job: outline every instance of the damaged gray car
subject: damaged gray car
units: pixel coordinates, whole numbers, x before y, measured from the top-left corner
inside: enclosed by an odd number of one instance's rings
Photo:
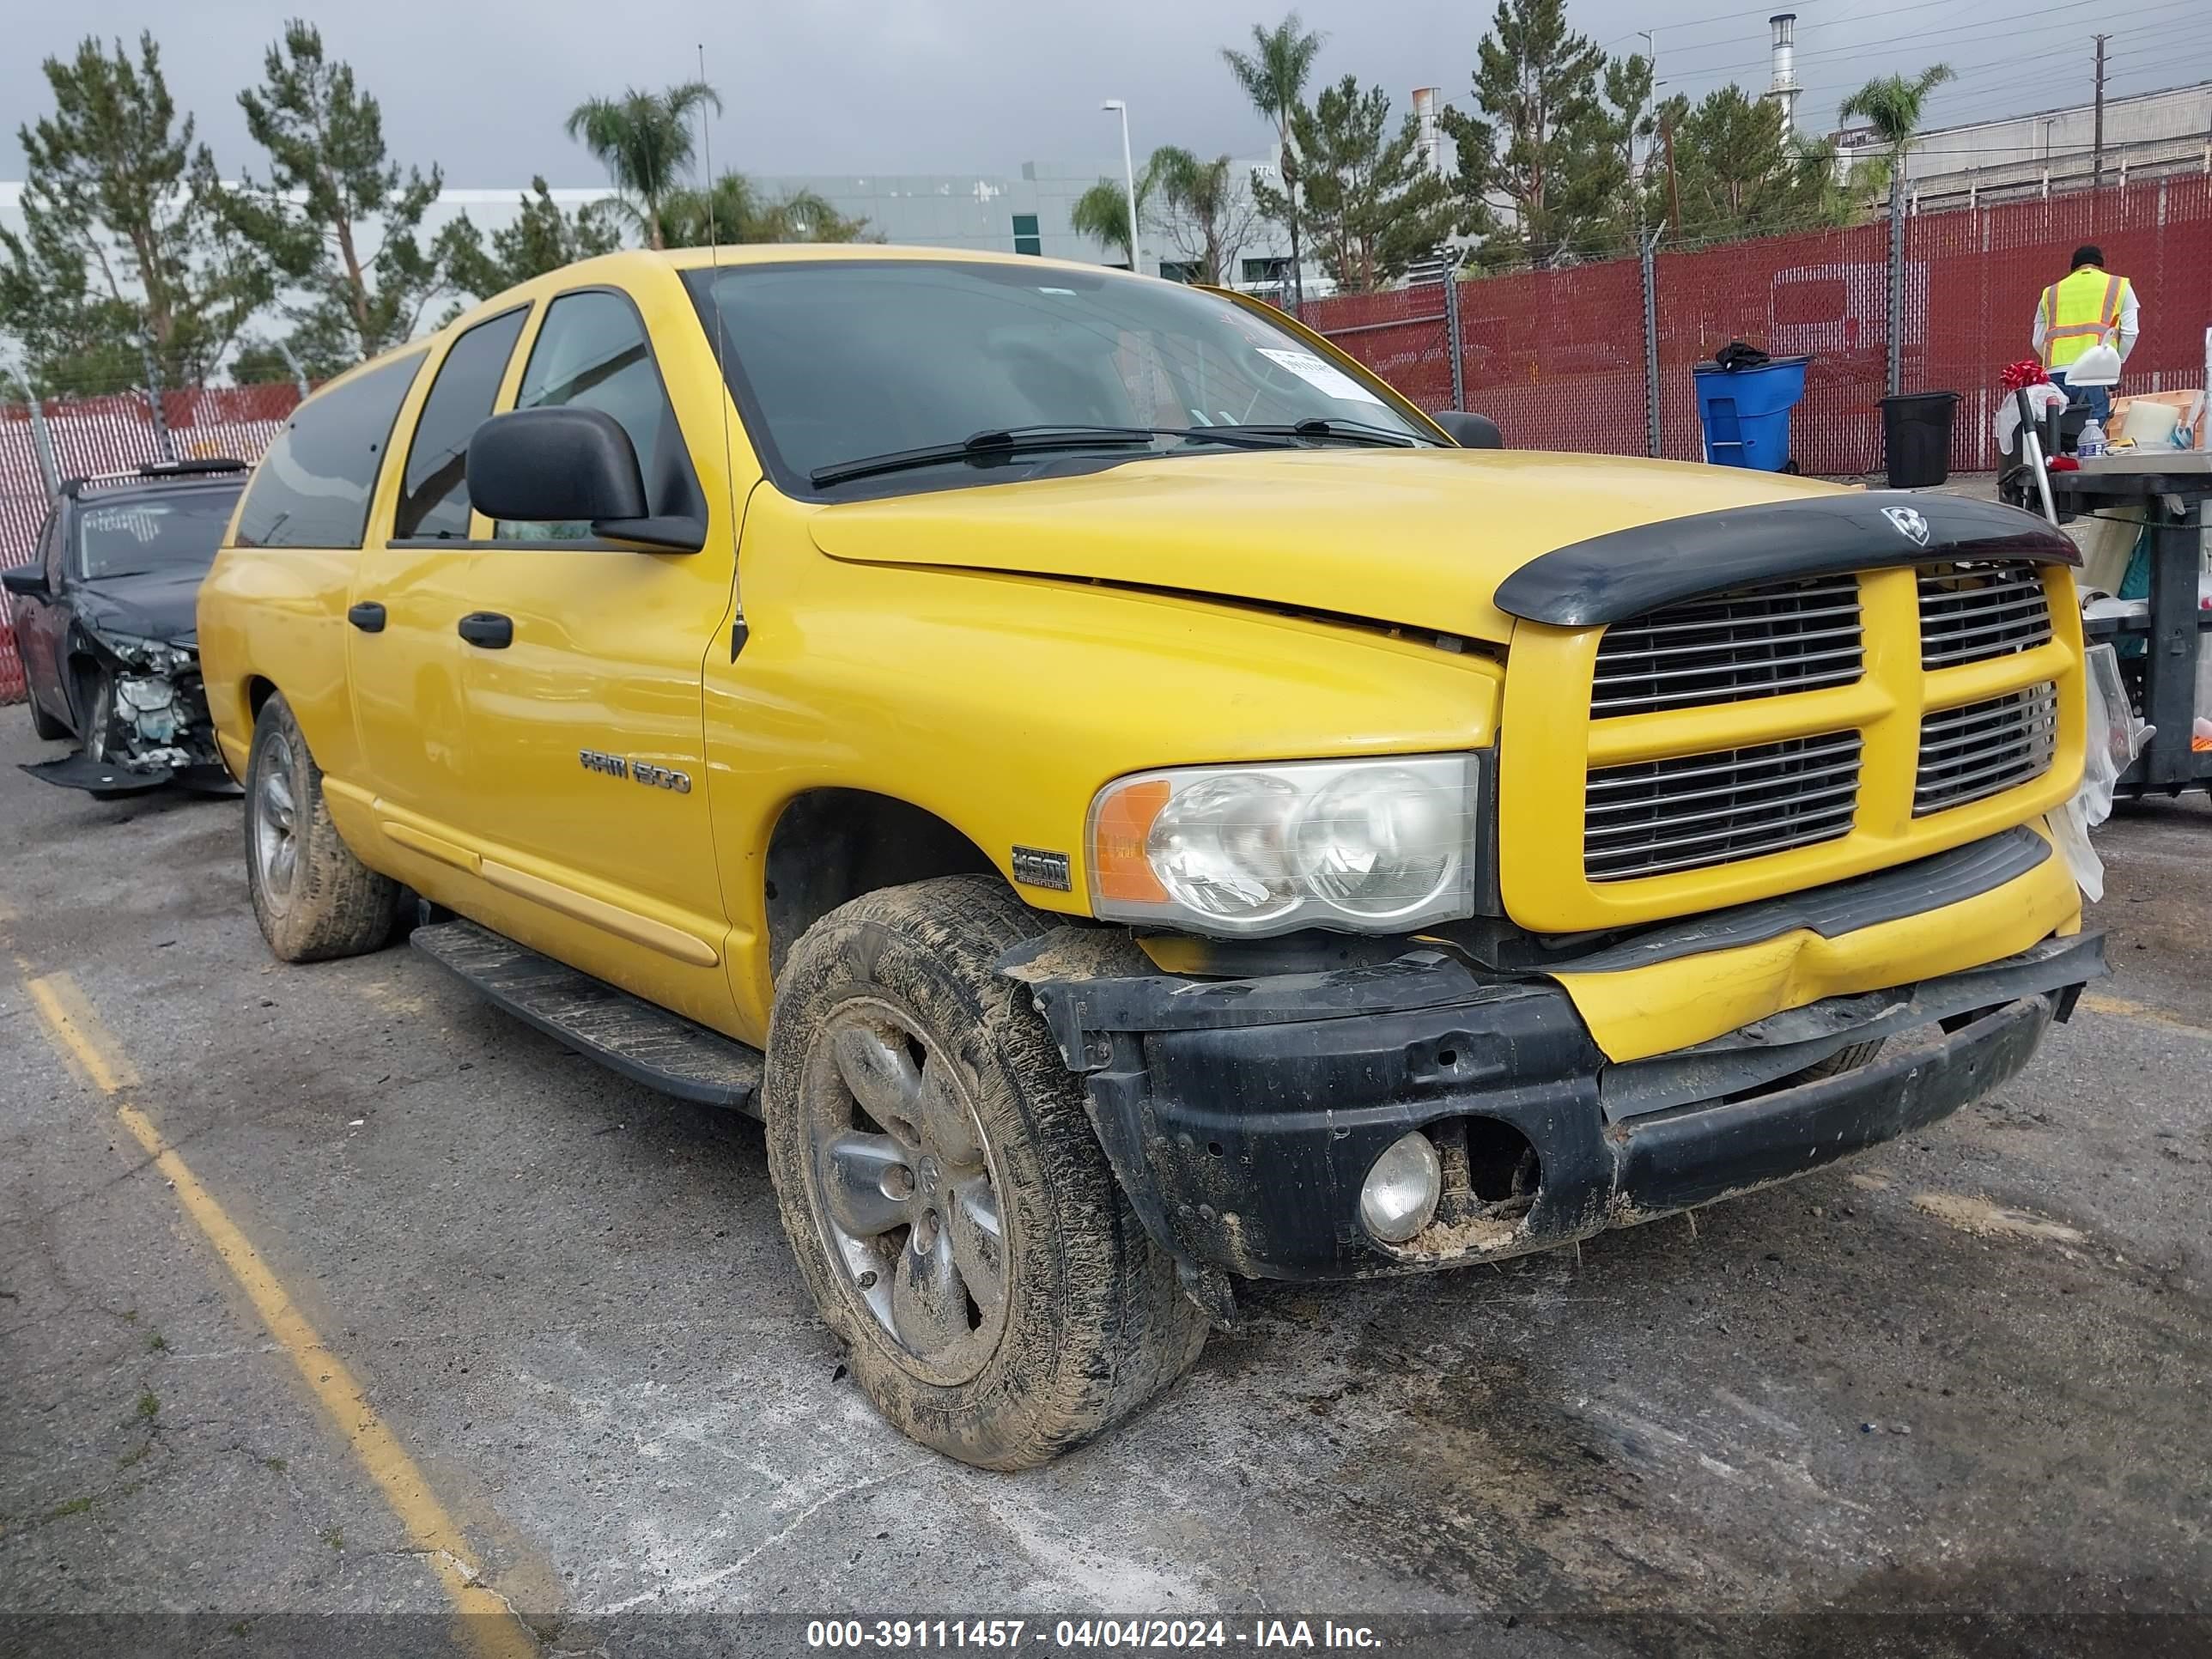
[[[196,599],[246,477],[241,460],[211,459],[152,465],[130,473],[65,479],[40,533],[35,562],[0,572],[0,583],[9,595],[15,644],[27,683],[32,721],[41,739],[74,738],[77,752],[22,769],[44,781],[111,799],[173,785],[216,793],[234,789],[216,747],[201,682],[196,634]]]

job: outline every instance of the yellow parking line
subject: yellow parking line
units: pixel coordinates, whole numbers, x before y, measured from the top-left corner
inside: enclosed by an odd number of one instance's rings
[[[2196,1037],[2212,1038],[2212,1028],[2193,1024],[2162,1009],[2111,995],[2085,993],[2079,1000],[2079,1006],[2090,1012],[2135,1020]]]
[[[417,1547],[430,1563],[459,1613],[466,1645],[480,1659],[518,1659],[539,1653],[536,1639],[505,1601],[483,1583],[483,1573],[459,1528],[441,1504],[420,1468],[368,1402],[359,1382],[298,1310],[282,1282],[145,1114],[126,1100],[116,1101],[117,1116],[174,1188],[178,1200],[289,1356]],[[104,1093],[112,1097],[138,1085],[138,1073],[71,977],[64,972],[33,978],[26,973],[25,986],[53,1042],[65,1057]]]

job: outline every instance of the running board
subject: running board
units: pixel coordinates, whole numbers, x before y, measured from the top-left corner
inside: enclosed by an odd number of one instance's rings
[[[764,1059],[757,1051],[467,921],[455,920],[416,928],[410,943],[493,1003],[575,1051],[649,1088],[687,1102],[738,1109],[757,1116]]]

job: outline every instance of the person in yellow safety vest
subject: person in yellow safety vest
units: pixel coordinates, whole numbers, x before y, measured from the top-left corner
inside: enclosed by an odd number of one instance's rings
[[[2124,363],[2140,332],[2140,307],[2130,281],[2106,272],[2101,248],[2089,244],[2075,250],[2069,276],[2045,289],[2039,299],[2032,339],[2053,383],[2066,387],[2066,369],[2093,345],[2101,343],[2113,344]],[[2100,425],[2109,424],[2111,412],[2110,388],[2102,386],[2081,386],[2077,392]]]

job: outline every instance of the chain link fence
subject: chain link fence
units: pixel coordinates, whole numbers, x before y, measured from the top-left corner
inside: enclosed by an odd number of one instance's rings
[[[1955,471],[1991,471],[1997,464],[1990,427],[2003,365],[2030,355],[2033,310],[2043,287],[2066,274],[2076,246],[2099,243],[2112,270],[2134,281],[2145,322],[2121,384],[2124,392],[2202,386],[2205,375],[2203,328],[2212,318],[2212,177],[2176,177],[2093,191],[1905,217],[1896,238],[1888,220],[1695,247],[1658,246],[1564,270],[1528,270],[1308,302],[1302,318],[1427,410],[1463,406],[1493,416],[1512,447],[1697,459],[1703,454],[1692,368],[1734,339],[1813,360],[1791,428],[1795,458],[1803,471],[1832,477],[1867,477],[1884,470],[1881,399],[1888,392],[1959,391],[1951,464]],[[1891,316],[1902,319],[1893,366]]]
[[[29,562],[38,555],[38,538],[60,479],[130,471],[149,463],[225,457],[256,461],[283,428],[301,395],[293,384],[270,384],[237,387],[197,388],[153,394],[132,386],[103,395],[29,403],[0,403],[0,568]],[[0,702],[21,701],[27,691],[15,642],[9,596],[0,592]]]

